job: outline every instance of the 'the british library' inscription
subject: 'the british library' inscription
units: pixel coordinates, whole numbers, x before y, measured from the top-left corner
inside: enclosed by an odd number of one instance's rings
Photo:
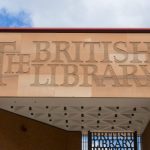
[[[26,84],[33,88],[54,87],[63,87],[67,88],[76,87],[92,87],[103,88],[107,87],[118,88],[123,88],[134,87],[139,88],[150,87],[150,41],[146,40],[144,41],[131,39],[127,41],[122,39],[113,40],[109,40],[100,38],[100,40],[96,39],[86,39],[80,40],[68,38],[55,39],[53,41],[51,36],[51,38],[46,40],[39,39],[37,40],[36,38],[29,41],[24,42],[22,47],[22,41],[12,40],[0,41],[0,87],[6,87],[10,84],[9,80],[12,78],[30,75],[30,79],[26,80]],[[19,84],[19,78],[14,84]]]
[[[150,42],[132,42],[127,43],[122,41],[120,41],[113,43],[110,41],[106,41],[100,42],[96,41],[92,42],[74,41],[70,42],[66,41],[33,41],[33,45],[35,46],[35,54],[32,58],[32,54],[24,53],[18,53],[16,49],[16,42],[0,42],[1,62],[0,61],[1,66],[0,68],[1,72],[0,85],[5,86],[10,83],[5,83],[4,79],[6,75],[10,75],[28,74],[32,70],[34,70],[34,78],[32,83],[29,84],[32,86],[92,86],[93,82],[94,82],[96,86],[107,86],[106,83],[107,80],[112,80],[112,86],[120,87],[127,86],[131,86],[135,85],[140,87],[141,86],[150,86]],[[58,84],[56,75],[59,70],[62,70],[63,78],[62,82]],[[41,77],[43,68],[47,70],[50,76],[45,78]],[[95,50],[99,50],[101,58],[96,58]],[[139,45],[145,45],[145,51],[139,49]],[[82,52],[84,53],[85,50],[87,53],[86,58],[82,58]],[[121,71],[119,75],[116,71],[116,68],[119,68]],[[81,80],[80,76],[79,69],[83,75],[83,77]],[[129,53],[127,48],[130,44],[131,50]],[[138,74],[138,71],[141,71],[141,75]],[[115,54],[111,56],[111,51]],[[2,61],[6,58],[7,62]],[[108,48],[112,45],[112,49]],[[112,65],[115,63],[115,66]]]

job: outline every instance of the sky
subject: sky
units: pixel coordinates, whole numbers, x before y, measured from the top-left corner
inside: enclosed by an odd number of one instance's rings
[[[115,28],[125,28],[123,27],[132,28],[146,28],[150,27],[150,0],[0,0],[0,27],[94,27],[105,28],[110,27]]]

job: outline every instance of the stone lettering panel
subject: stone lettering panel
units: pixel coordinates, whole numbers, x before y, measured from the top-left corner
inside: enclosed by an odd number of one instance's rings
[[[150,34],[139,33],[133,34],[135,33],[0,33],[0,96],[12,96],[55,97],[150,97]]]

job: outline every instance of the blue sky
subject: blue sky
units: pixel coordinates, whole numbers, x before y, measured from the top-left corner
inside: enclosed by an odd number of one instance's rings
[[[0,9],[0,26],[3,27],[31,27],[32,25],[32,21],[29,15],[30,14],[25,13],[27,12],[21,11],[20,12],[16,14],[12,14],[8,12],[7,11],[4,7],[3,9]]]
[[[150,27],[150,17],[149,13],[150,5],[150,0],[0,0],[0,27],[144,27]]]

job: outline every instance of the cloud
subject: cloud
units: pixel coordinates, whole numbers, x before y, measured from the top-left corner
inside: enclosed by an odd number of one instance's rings
[[[19,11],[18,13],[13,13],[15,14],[9,13],[5,8],[1,8],[3,9],[0,9],[0,26],[3,27],[27,27],[31,26],[31,21],[28,13],[27,13],[23,11]]]
[[[150,4],[149,0],[104,0],[49,0],[12,0],[0,0],[0,8],[4,8],[8,10],[8,12],[12,14],[21,12],[21,11],[29,13],[32,20],[32,25],[35,27],[150,27],[150,16],[149,14]]]

